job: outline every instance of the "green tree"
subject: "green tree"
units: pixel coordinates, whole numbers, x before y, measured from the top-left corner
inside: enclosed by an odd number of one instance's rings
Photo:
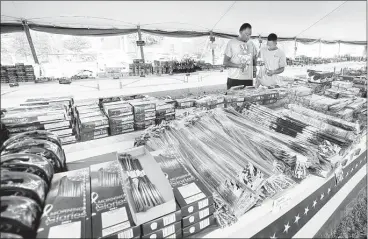
[[[74,36],[64,41],[63,45],[65,49],[69,50],[75,53],[80,53],[84,50],[90,48],[91,46],[90,42],[86,39],[82,37],[80,37]]]

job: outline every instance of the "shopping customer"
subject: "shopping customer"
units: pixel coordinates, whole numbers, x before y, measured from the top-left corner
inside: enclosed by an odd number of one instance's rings
[[[283,51],[277,47],[277,34],[271,33],[267,39],[267,46],[260,49],[259,55],[263,63],[258,74],[256,86],[261,85],[268,87],[272,87],[276,86],[280,84],[280,79],[279,74],[285,71],[284,70],[287,65],[286,57]]]
[[[239,30],[239,36],[235,39],[231,39],[228,43],[224,55],[224,60],[223,64],[228,69],[227,90],[234,86],[244,85],[245,86],[253,86],[253,77],[255,76],[256,68],[256,58],[257,52],[256,48],[254,44],[250,39],[252,32],[252,26],[248,23],[244,23]]]

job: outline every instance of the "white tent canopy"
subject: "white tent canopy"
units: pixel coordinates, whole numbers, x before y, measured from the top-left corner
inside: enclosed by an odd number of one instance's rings
[[[232,34],[237,34],[241,24],[247,22],[253,26],[253,35],[267,36],[271,31],[282,37],[291,37],[349,41],[366,41],[366,1],[348,1],[344,3],[336,1],[256,1],[233,2],[229,1],[162,1],[158,2],[152,1],[46,1],[1,1],[1,23],[15,23],[25,19],[29,23],[76,28],[114,28],[123,29],[136,28],[138,24],[143,28],[155,30],[172,31],[182,30],[203,32],[212,30],[218,32]]]

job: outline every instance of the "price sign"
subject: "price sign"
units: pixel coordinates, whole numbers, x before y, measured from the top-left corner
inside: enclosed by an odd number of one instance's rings
[[[145,41],[136,41],[137,46],[145,46]]]

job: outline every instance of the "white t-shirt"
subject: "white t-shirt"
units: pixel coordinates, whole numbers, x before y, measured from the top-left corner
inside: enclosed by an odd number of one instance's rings
[[[245,63],[249,66],[243,70],[239,68],[229,68],[228,73],[228,77],[232,79],[243,80],[253,80],[253,57],[255,57],[257,53],[256,48],[252,41],[244,42],[237,39],[231,39],[228,43],[225,51],[225,55],[231,58],[230,61],[235,64]]]
[[[260,49],[260,57],[263,62],[264,62],[264,67],[261,67],[260,70],[259,75],[262,75],[258,79],[262,85],[267,86],[272,86],[278,84],[279,84],[279,75],[275,75],[269,76],[265,73],[266,69],[271,70],[276,70],[282,67],[286,67],[287,66],[286,57],[283,51],[278,48],[278,49],[271,51],[266,48],[268,47],[265,47]]]

